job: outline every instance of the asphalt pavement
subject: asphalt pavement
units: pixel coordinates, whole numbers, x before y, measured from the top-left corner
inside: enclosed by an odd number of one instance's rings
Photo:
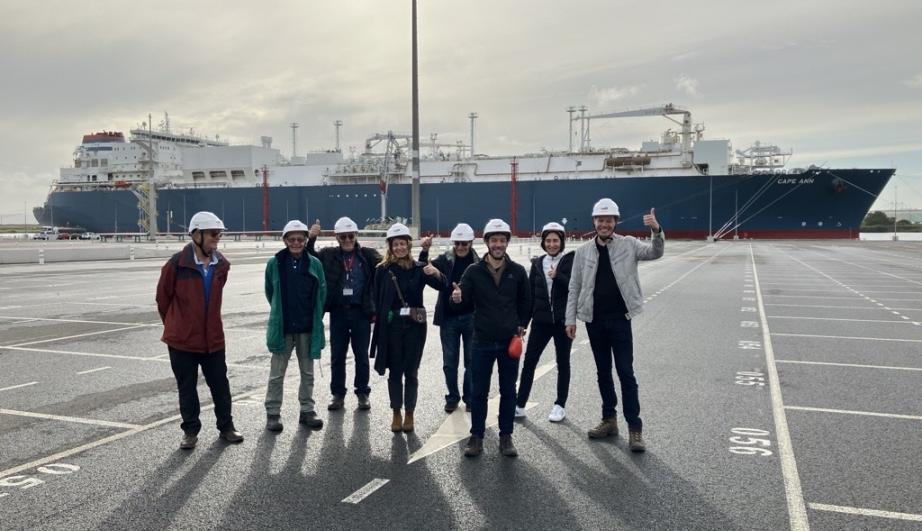
[[[516,422],[514,439],[521,456],[509,459],[498,454],[495,377],[483,456],[462,457],[470,417],[462,410],[446,415],[439,330],[430,324],[422,363],[415,433],[392,434],[385,378],[372,372],[371,411],[360,411],[351,393],[342,412],[329,412],[329,348],[324,350],[313,393],[324,428],[315,432],[298,427],[297,363],[290,364],[282,415],[284,432],[266,432],[263,401],[269,368],[264,329],[269,310],[262,289],[265,263],[281,243],[229,245],[225,251],[232,264],[223,309],[235,423],[246,441],[229,446],[218,439],[208,389],[200,378],[203,428],[195,451],[179,451],[178,399],[153,295],[163,258],[0,266],[0,529],[803,529],[922,529],[922,255],[922,242],[744,241],[715,243],[667,240],[665,257],[640,266],[646,311],[632,322],[647,453],[630,453],[625,436],[591,441],[586,433],[602,416],[595,367],[582,324],[575,342],[566,421],[552,424],[547,418],[556,395],[553,345],[543,354],[525,419]],[[510,245],[510,256],[522,263],[542,252],[536,243],[525,240]],[[425,291],[431,316],[437,294]],[[354,364],[347,364],[347,384],[351,382]]]

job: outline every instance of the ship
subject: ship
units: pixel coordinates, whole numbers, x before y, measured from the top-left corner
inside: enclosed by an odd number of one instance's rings
[[[812,165],[802,168],[786,168],[793,151],[758,142],[743,150],[734,150],[730,140],[705,138],[703,124],[693,124],[690,111],[671,104],[592,115],[570,107],[570,144],[566,149],[495,157],[473,151],[473,118],[470,144],[440,142],[436,133],[420,145],[419,180],[420,222],[411,218],[413,178],[412,135],[391,131],[369,135],[361,152],[353,148],[346,155],[339,145],[340,120],[336,122],[336,148],[284,157],[268,137],[261,137],[261,145],[232,145],[219,139],[172,131],[167,114],[156,130],[148,123],[130,130],[130,139],[115,130],[86,134],[74,152],[74,165],[61,169],[44,204],[33,211],[40,224],[80,228],[97,233],[183,234],[190,216],[201,209],[218,214],[230,233],[278,232],[290,218],[331,227],[340,216],[349,216],[366,229],[379,229],[397,220],[417,225],[421,234],[447,235],[459,221],[481,228],[490,218],[506,218],[516,236],[533,236],[548,221],[562,222],[570,236],[585,237],[592,234],[591,206],[601,197],[612,197],[620,206],[619,233],[644,236],[643,216],[655,207],[657,219],[672,238],[857,238],[862,219],[896,170],[892,168],[848,169]],[[642,142],[640,148],[596,147],[591,142],[591,124],[596,120],[657,115],[675,123],[658,138]]]

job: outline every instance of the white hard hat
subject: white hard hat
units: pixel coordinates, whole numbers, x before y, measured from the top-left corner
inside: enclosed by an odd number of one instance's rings
[[[464,241],[469,242],[474,240],[474,232],[471,226],[465,223],[459,223],[454,229],[451,233],[450,238],[453,241]]]
[[[387,240],[398,237],[402,237],[411,238],[410,230],[407,226],[401,223],[395,223],[387,230],[386,235]]]
[[[348,217],[340,217],[336,222],[334,226],[334,234],[349,233],[358,232],[358,226],[353,220]]]
[[[309,227],[301,221],[297,220],[291,220],[283,227],[282,237],[285,238],[289,232],[302,232],[306,233],[309,231]]]
[[[620,214],[618,206],[611,198],[603,198],[596,202],[592,211],[592,217],[601,216],[609,216],[620,217]]]
[[[542,229],[542,238],[548,232],[558,232],[565,235],[565,228],[560,224],[556,222],[548,222]]]
[[[491,234],[505,234],[507,238],[511,238],[511,230],[509,225],[501,219],[495,218],[497,219],[491,219],[486,225],[483,232],[483,236],[484,240],[487,240]]]
[[[201,211],[193,215],[189,222],[188,231],[190,234],[196,230],[211,230],[216,229],[224,231],[225,227],[221,219],[211,212]]]

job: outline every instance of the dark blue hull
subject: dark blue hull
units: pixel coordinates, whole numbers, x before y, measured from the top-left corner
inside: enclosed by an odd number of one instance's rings
[[[642,217],[652,207],[671,237],[702,238],[715,233],[725,237],[856,238],[861,221],[895,170],[853,170],[809,170],[801,174],[762,175],[657,177],[622,177],[599,179],[525,181],[516,183],[517,207],[514,219],[517,235],[532,235],[546,222],[566,220],[567,231],[579,235],[592,231],[590,212],[594,202],[602,197],[611,197],[619,204],[622,216],[618,232],[643,234]],[[333,185],[304,187],[274,187],[269,190],[269,230],[279,231],[289,219],[320,220],[323,227],[331,227],[338,216],[349,215],[361,226],[381,216],[379,189],[374,185]],[[465,222],[481,228],[489,218],[499,217],[513,222],[511,182],[424,183],[421,187],[422,232],[447,234],[459,222]],[[263,191],[261,187],[235,188],[165,189],[158,191],[159,232],[182,232],[189,217],[199,210],[210,210],[222,218],[230,231],[257,232],[263,229]],[[129,190],[104,191],[52,192],[43,210],[41,224],[82,227],[93,232],[137,232],[137,200]],[[410,185],[393,185],[388,189],[387,216],[410,217]]]

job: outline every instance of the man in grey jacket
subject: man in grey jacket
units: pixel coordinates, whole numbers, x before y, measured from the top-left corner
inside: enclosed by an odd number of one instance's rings
[[[612,374],[612,359],[621,385],[624,416],[629,428],[629,444],[631,451],[642,452],[646,449],[642,436],[638,388],[633,369],[633,345],[631,319],[642,312],[643,299],[638,276],[638,261],[659,259],[664,253],[664,235],[652,209],[643,218],[644,225],[652,230],[650,243],[642,242],[633,237],[613,233],[621,214],[617,204],[609,198],[602,198],[594,205],[592,215],[597,237],[578,248],[575,253],[570,282],[565,324],[567,334],[571,339],[575,338],[577,318],[585,322],[597,369],[598,383],[602,400],[602,422],[588,432],[589,438],[602,438],[618,434],[615,409],[617,401]]]

